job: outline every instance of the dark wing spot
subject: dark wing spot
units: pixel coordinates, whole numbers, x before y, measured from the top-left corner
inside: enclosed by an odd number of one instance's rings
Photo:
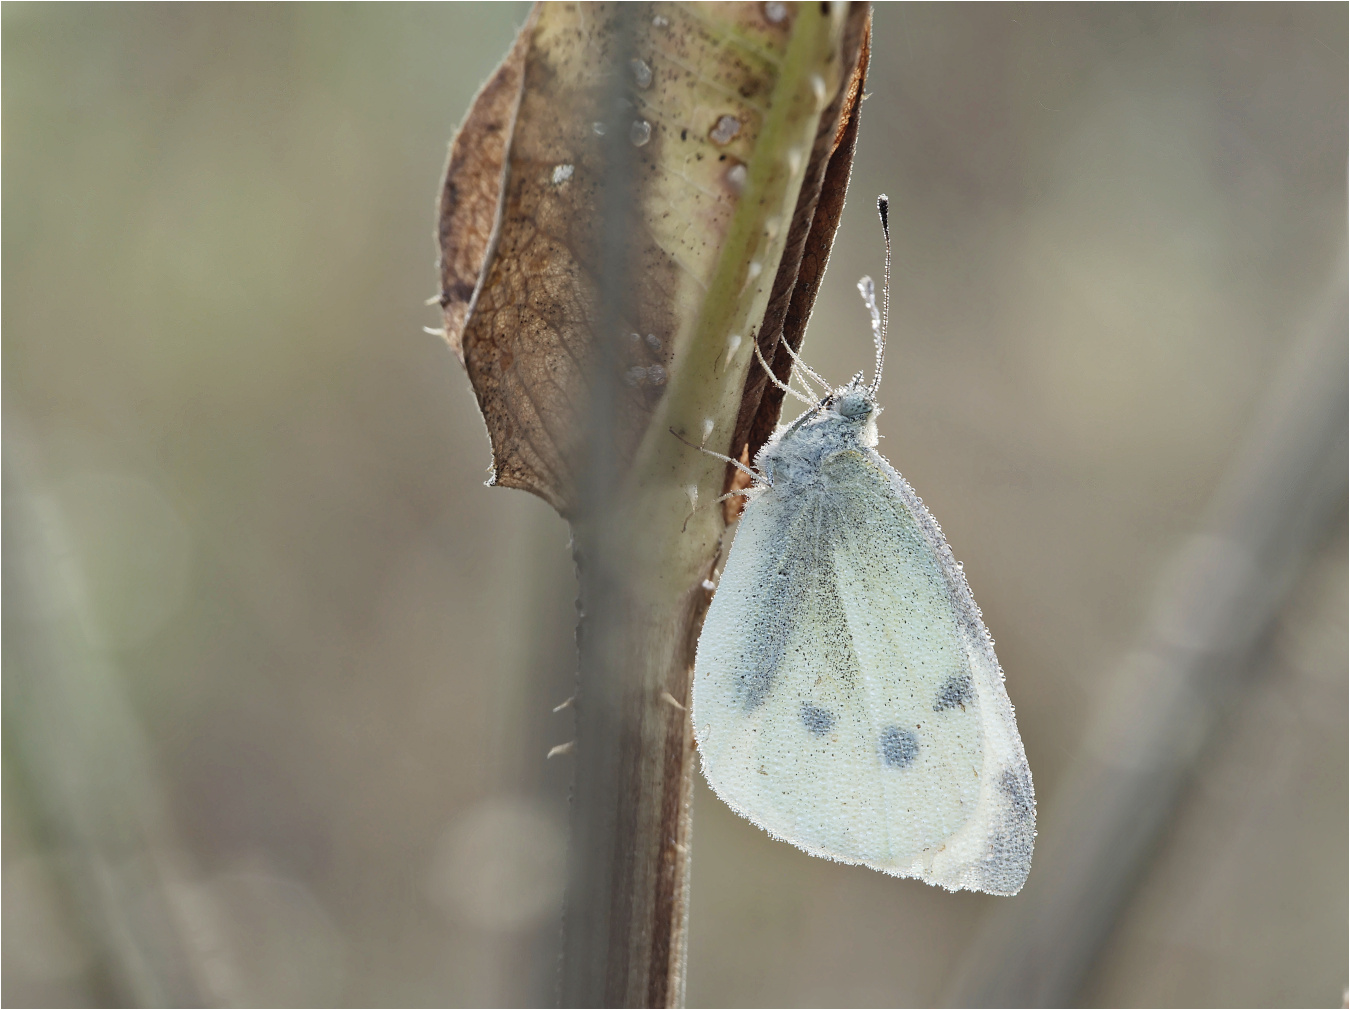
[[[893,726],[883,730],[880,739],[882,755],[886,764],[892,767],[903,768],[913,763],[919,752],[919,743],[917,737],[912,731]]]
[[[948,677],[942,686],[933,704],[933,711],[938,712],[958,707],[964,708],[967,703],[973,700],[973,687],[970,675],[965,673]]]
[[[826,733],[834,726],[835,718],[832,713],[827,710],[809,703],[803,703],[801,707],[801,719],[806,728],[813,734],[822,735]]]
[[[1029,784],[1011,768],[1003,770],[999,783],[999,788],[1008,797],[1011,810],[1017,821],[1026,821],[1034,814],[1034,805]]]

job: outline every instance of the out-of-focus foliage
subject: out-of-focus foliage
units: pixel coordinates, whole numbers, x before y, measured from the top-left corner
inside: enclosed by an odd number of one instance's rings
[[[564,524],[530,495],[481,487],[490,452],[471,392],[435,327],[434,203],[446,142],[478,85],[504,53],[525,6],[8,6],[3,19],[4,439],[28,461],[31,486],[62,523],[92,636],[142,729],[194,893],[216,910],[247,983],[241,1002],[447,1004],[548,1002],[554,979],[567,763],[542,757],[570,725],[548,711],[571,693],[573,587]],[[838,382],[870,361],[867,321],[852,284],[880,267],[872,196],[890,193],[896,258],[891,357],[883,390],[885,451],[941,518],[997,641],[1040,795],[1049,797],[1074,760],[1103,675],[1127,648],[1161,570],[1194,524],[1345,240],[1346,14],[1344,6],[880,6],[850,202],[805,346],[808,360]],[[1101,1004],[1322,1004],[1340,998],[1346,943],[1346,547],[1334,534],[1291,598],[1250,689],[1202,760],[1200,776],[1082,996]],[[812,860],[737,819],[701,788],[696,797],[690,1004],[910,1004],[942,998],[990,901]],[[99,945],[80,926],[22,765],[7,743],[4,806],[4,1001],[15,1005],[107,1002]],[[6,597],[6,636],[23,632],[23,601]]]

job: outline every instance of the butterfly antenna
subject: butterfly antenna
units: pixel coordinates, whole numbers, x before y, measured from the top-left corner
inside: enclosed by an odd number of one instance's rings
[[[811,406],[816,406],[815,401],[807,397],[778,378],[774,373],[764,357],[757,340],[753,340],[754,348],[758,360],[772,383],[786,393]]]
[[[874,282],[870,276],[864,276],[859,280],[857,287],[866,307],[870,314],[875,347],[879,347],[882,339],[881,320],[881,314],[876,302]]]
[[[876,361],[874,377],[869,389],[869,395],[875,396],[881,379],[889,321],[889,302],[891,275],[891,245],[888,220],[889,202],[887,195],[883,194],[878,197],[877,204],[883,230],[885,249],[882,301],[882,308],[879,329],[877,325],[875,304],[870,306],[873,315],[874,335],[876,350]]]

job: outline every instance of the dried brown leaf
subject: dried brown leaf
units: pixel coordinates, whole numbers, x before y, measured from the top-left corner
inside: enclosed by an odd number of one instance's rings
[[[461,338],[496,229],[505,175],[505,160],[519,104],[530,26],[527,22],[504,61],[477,94],[451,148],[438,207],[438,239],[442,251],[440,303],[444,313],[446,338],[463,363]]]
[[[633,457],[659,404],[679,377],[686,348],[722,324],[776,340],[792,298],[798,264],[811,239],[838,217],[816,224],[816,205],[845,109],[857,106],[843,82],[860,80],[855,68],[867,17],[865,5],[853,5],[845,18],[811,6],[779,18],[777,4],[628,4],[634,55],[617,52],[614,5],[557,3],[538,6],[500,69],[483,89],[453,144],[441,203],[442,295],[447,335],[466,366],[492,440],[495,483],[532,490],[567,515],[576,509],[592,368],[609,368],[622,393],[612,435],[621,466]],[[599,125],[613,120],[604,103],[618,62],[626,81],[637,223],[626,250],[635,296],[616,333],[597,335],[605,164]],[[833,40],[811,81],[817,104],[800,99],[803,45],[795,26],[810,23]],[[735,375],[737,404],[749,355],[749,339],[738,356],[729,350],[718,382]],[[811,149],[794,139],[801,129],[782,118],[790,107],[790,117],[810,116]],[[771,292],[758,275],[774,271],[772,311],[764,316]],[[782,82],[799,85],[790,104]]]

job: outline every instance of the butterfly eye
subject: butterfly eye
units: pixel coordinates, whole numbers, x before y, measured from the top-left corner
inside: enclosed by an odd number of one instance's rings
[[[841,416],[851,419],[865,418],[873,412],[874,406],[868,397],[861,391],[843,393],[835,404],[835,409]]]

